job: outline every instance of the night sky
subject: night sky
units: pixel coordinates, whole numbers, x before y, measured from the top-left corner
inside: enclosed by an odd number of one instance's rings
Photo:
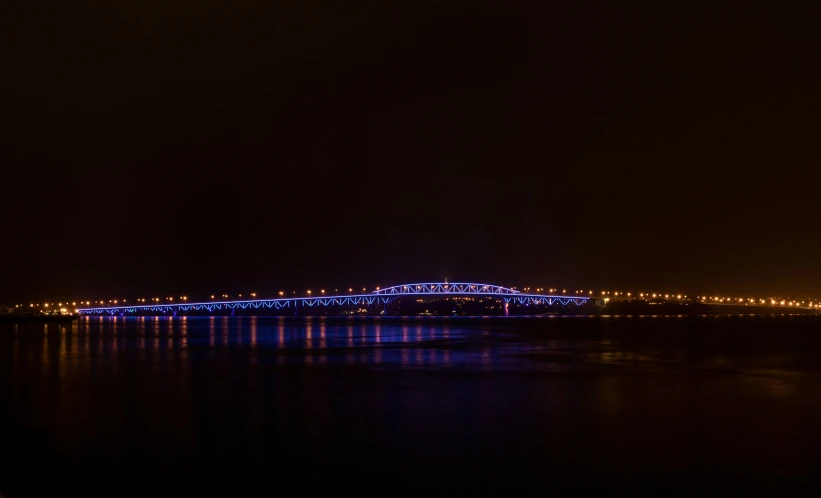
[[[159,296],[371,286],[444,279],[518,285],[672,291],[821,294],[821,186],[817,12],[766,8],[751,2],[425,2],[291,2],[142,0],[114,2],[17,2],[0,17],[2,44],[1,182],[0,303],[46,298]]]

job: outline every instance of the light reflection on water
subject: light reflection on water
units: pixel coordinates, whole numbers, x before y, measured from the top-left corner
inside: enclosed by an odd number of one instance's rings
[[[574,464],[598,474],[669,476],[696,464],[702,470],[767,476],[794,476],[818,460],[821,443],[821,341],[817,318],[767,317],[688,317],[639,315],[631,317],[579,317],[532,320],[422,320],[231,317],[155,317],[84,319],[69,325],[45,324],[4,325],[0,330],[0,415],[13,427],[41,433],[62,459],[109,469],[128,463],[149,474],[195,476],[224,453],[239,467],[269,462],[283,452],[294,460],[276,460],[285,473],[300,474],[296,463],[316,464],[327,459],[364,466],[394,464],[424,477],[432,464],[451,471],[503,468],[527,476],[532,464],[543,470]]]

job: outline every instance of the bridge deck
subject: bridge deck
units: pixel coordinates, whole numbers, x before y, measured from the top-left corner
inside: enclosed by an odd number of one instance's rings
[[[574,297],[562,295],[547,295],[522,293],[513,289],[492,285],[468,283],[428,283],[426,284],[409,284],[381,289],[369,294],[358,294],[333,296],[299,297],[234,301],[218,301],[194,303],[159,304],[82,308],[76,310],[80,314],[118,314],[146,312],[205,311],[212,312],[217,310],[234,309],[276,309],[303,307],[360,305],[361,306],[386,305],[396,299],[408,296],[429,296],[450,297],[471,296],[503,299],[506,303],[528,305],[548,305],[559,304],[565,306],[572,304],[580,306],[591,298],[585,297]]]

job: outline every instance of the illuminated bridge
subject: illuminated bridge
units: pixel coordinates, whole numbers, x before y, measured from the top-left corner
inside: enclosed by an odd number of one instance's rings
[[[562,295],[550,295],[523,293],[513,289],[496,285],[473,283],[419,283],[399,285],[380,289],[368,294],[353,294],[334,296],[302,297],[194,303],[162,304],[154,304],[134,306],[128,305],[108,307],[82,308],[76,311],[82,315],[116,315],[161,313],[161,314],[192,311],[209,312],[230,310],[232,315],[235,310],[275,310],[292,309],[296,315],[298,308],[309,308],[333,306],[383,306],[386,310],[388,304],[397,299],[407,296],[476,296],[497,298],[504,301],[506,313],[510,304],[525,305],[570,305],[581,306],[591,298],[585,297],[573,297]]]

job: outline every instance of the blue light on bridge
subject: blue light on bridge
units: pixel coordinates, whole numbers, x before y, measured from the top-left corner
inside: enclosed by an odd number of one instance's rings
[[[358,305],[363,306],[386,305],[397,299],[407,295],[428,296],[485,296],[503,299],[507,304],[532,305],[549,305],[558,304],[564,306],[572,304],[580,307],[591,298],[585,297],[574,297],[523,293],[517,290],[496,285],[476,283],[445,283],[413,283],[381,288],[369,294],[244,300],[200,303],[187,303],[160,305],[122,306],[87,308],[78,309],[77,312],[84,315],[105,314],[163,313],[181,311],[203,311],[212,312],[222,310],[251,309],[265,309],[280,310],[285,308],[341,306]]]

